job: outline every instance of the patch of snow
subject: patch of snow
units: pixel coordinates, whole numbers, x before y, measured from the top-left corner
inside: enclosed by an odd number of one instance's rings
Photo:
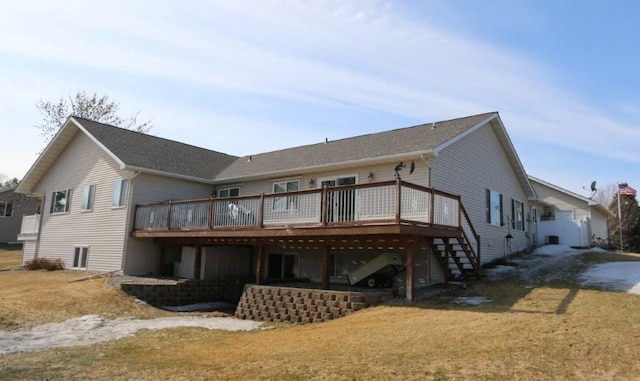
[[[553,256],[559,255],[576,254],[582,251],[575,249],[568,246],[562,245],[547,245],[536,248],[533,253],[535,255],[555,255]]]
[[[511,272],[515,271],[515,266],[497,265],[496,267],[490,268],[484,270],[484,275],[491,279],[501,278],[504,274],[512,273]]]
[[[477,296],[475,297],[458,297],[452,300],[451,303],[460,304],[464,304],[477,306],[483,303],[487,303],[493,301],[481,296]]]
[[[523,281],[535,283],[541,282],[545,283],[566,276],[566,269],[570,267],[574,260],[575,255],[588,252],[599,253],[615,253],[601,248],[577,249],[562,245],[546,245],[536,249],[532,254],[510,259],[516,266],[498,266],[494,268],[485,270],[485,275],[491,279],[499,278],[505,274],[517,274]],[[593,265],[580,275],[578,279],[582,285],[599,287],[608,290],[623,291],[640,295],[640,262],[610,262]]]
[[[581,274],[579,278],[582,285],[600,287],[608,290],[623,291],[635,294],[640,294],[640,262],[611,262],[594,265]]]
[[[7,353],[38,350],[56,347],[65,347],[92,344],[132,336],[140,329],[161,329],[183,327],[199,327],[213,330],[213,329],[233,331],[248,331],[260,328],[263,323],[254,321],[223,317],[204,318],[200,317],[169,317],[153,319],[147,319],[119,318],[109,321],[97,315],[87,315],[61,322],[44,324],[25,331],[10,332],[0,331],[0,355]]]

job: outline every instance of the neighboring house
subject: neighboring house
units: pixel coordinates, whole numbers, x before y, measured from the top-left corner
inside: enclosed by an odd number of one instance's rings
[[[0,244],[12,244],[21,243],[18,239],[18,235],[21,229],[22,220],[22,216],[27,214],[32,215],[36,213],[38,204],[35,200],[23,196],[14,192],[16,186],[0,189]]]
[[[608,221],[612,214],[606,207],[591,199],[572,192],[529,175],[529,177],[538,197],[538,201],[533,204],[532,222],[537,230],[534,234],[533,238],[536,245],[555,244],[578,247],[605,246],[609,244]]]
[[[254,281],[304,279],[319,281],[327,288],[330,282],[349,282],[349,274],[381,253],[401,254],[407,270],[393,275],[392,282],[412,300],[416,288],[445,281],[457,275],[479,275],[480,265],[532,246],[530,225],[526,222],[536,195],[497,112],[478,115],[249,156],[236,157],[74,117],[67,121],[23,179],[17,191],[39,199],[44,205],[38,231],[24,237],[24,260],[36,257],[61,258],[69,268],[137,274],[174,275],[189,278],[253,277]]]

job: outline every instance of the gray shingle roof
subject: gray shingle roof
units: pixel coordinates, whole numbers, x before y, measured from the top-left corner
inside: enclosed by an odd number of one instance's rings
[[[234,179],[246,176],[257,176],[264,174],[322,165],[328,165],[400,154],[431,150],[475,126],[484,120],[498,113],[492,112],[467,117],[370,134],[310,145],[253,155],[249,161],[249,156],[239,158],[216,176],[216,180]]]
[[[237,157],[222,153],[178,142],[100,123],[77,117],[73,118],[112,153],[128,166],[157,171],[183,176],[205,179],[212,179],[227,166],[235,161]]]

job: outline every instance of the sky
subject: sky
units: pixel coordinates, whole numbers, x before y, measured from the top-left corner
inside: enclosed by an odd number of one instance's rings
[[[508,0],[336,1],[207,1],[129,0],[95,1],[0,0],[0,134],[4,143],[0,155],[0,175],[22,179],[46,144],[35,126],[44,118],[36,103],[66,97],[79,91],[96,92],[120,103],[120,116],[138,115],[138,121],[152,120],[152,135],[240,156],[467,116],[497,110],[527,173],[587,197],[592,180],[603,186],[624,182],[640,190],[640,23],[640,1],[512,1]]]

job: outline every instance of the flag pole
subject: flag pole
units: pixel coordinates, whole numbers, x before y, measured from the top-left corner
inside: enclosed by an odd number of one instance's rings
[[[620,201],[621,195],[620,190],[621,184],[618,184],[619,188],[617,196],[618,208],[619,229],[620,239],[620,243],[621,251],[625,252],[624,251],[623,242],[622,228],[621,211],[621,205]]]

